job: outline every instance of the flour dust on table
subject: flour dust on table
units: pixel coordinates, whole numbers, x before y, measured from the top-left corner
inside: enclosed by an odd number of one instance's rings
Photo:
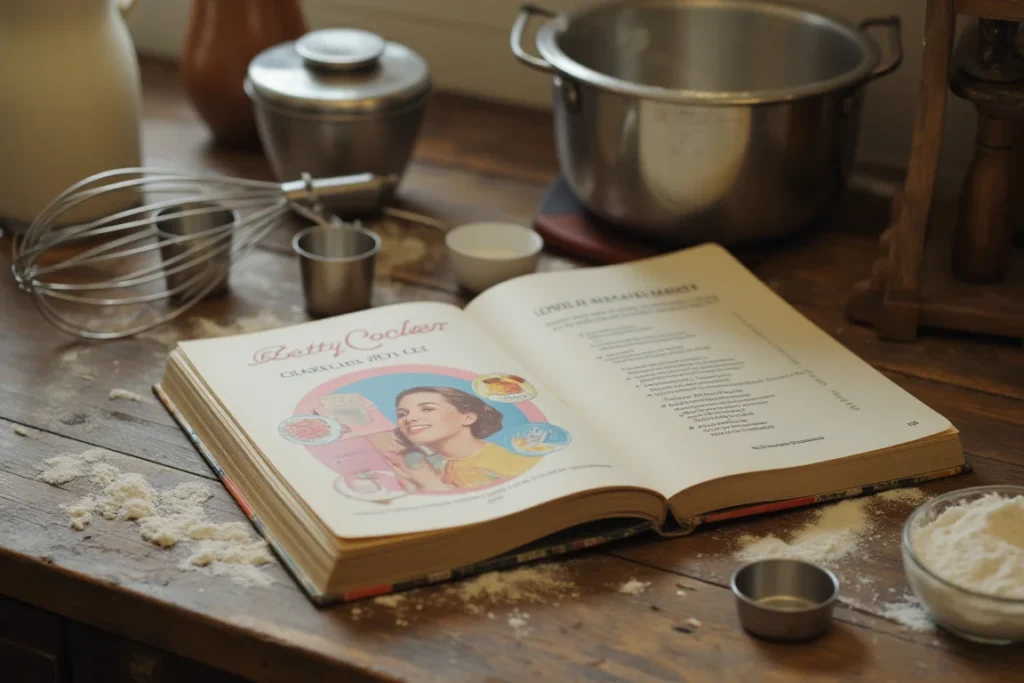
[[[259,568],[274,562],[265,540],[253,539],[250,526],[243,522],[214,523],[207,518],[203,505],[214,493],[205,483],[190,482],[163,489],[156,489],[143,474],[125,471],[104,461],[102,449],[90,449],[84,452],[63,454],[44,460],[44,468],[38,475],[39,479],[57,487],[85,477],[95,490],[77,501],[63,506],[73,530],[82,531],[98,517],[113,521],[133,522],[138,525],[141,537],[155,546],[166,549],[187,545],[191,554],[176,566],[183,571],[204,571],[246,585],[268,585],[271,577]]]

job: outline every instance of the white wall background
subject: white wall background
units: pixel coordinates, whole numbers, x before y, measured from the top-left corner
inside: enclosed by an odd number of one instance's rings
[[[543,108],[550,106],[549,78],[518,63],[510,53],[507,36],[522,0],[302,0],[310,27],[353,26],[372,30],[391,40],[400,42],[421,53],[430,65],[437,87]],[[858,156],[860,162],[902,168],[909,157],[920,66],[925,6],[924,0],[790,0],[795,3],[855,22],[871,16],[900,15],[903,21],[904,62],[898,71],[869,85]],[[189,0],[140,0],[128,23],[140,52],[171,58],[178,56],[188,19]],[[940,167],[940,191],[944,194],[956,193],[972,153],[975,122],[972,107],[950,94]],[[541,0],[537,3],[557,12],[588,5],[595,0]]]

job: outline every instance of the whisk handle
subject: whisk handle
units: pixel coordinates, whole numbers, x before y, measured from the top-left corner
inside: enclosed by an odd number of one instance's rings
[[[323,205],[335,211],[352,212],[368,211],[380,208],[384,198],[390,194],[399,181],[396,175],[379,176],[372,173],[358,174],[315,179],[308,174],[303,174],[303,179],[284,183],[280,187],[289,201],[304,200]]]

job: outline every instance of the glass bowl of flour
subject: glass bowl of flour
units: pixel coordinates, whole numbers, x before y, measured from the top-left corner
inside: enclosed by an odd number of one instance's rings
[[[937,497],[918,507],[905,522],[902,537],[902,555],[905,572],[911,589],[939,625],[958,636],[976,642],[1003,645],[1024,641],[1024,486],[981,486],[954,491]]]

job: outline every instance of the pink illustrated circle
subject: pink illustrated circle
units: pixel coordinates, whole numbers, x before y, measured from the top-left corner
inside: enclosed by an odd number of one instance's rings
[[[383,454],[396,427],[392,418],[384,414],[377,404],[366,399],[360,404],[354,394],[345,394],[344,388],[366,380],[397,379],[404,375],[426,375],[441,376],[463,381],[469,385],[482,374],[449,367],[420,364],[403,364],[352,372],[329,380],[311,389],[296,405],[291,419],[317,418],[327,402],[332,404],[328,407],[349,422],[339,424],[343,433],[330,441],[302,443],[307,452],[338,475],[333,486],[341,493],[357,499],[383,501],[410,494],[398,476],[372,476],[372,485],[365,479],[375,472],[397,472]],[[531,400],[499,406],[504,410],[517,412],[525,423],[542,423],[547,421],[545,415]],[[418,489],[413,495],[440,495],[461,494],[488,489],[507,480],[499,480],[477,486],[448,489]]]

